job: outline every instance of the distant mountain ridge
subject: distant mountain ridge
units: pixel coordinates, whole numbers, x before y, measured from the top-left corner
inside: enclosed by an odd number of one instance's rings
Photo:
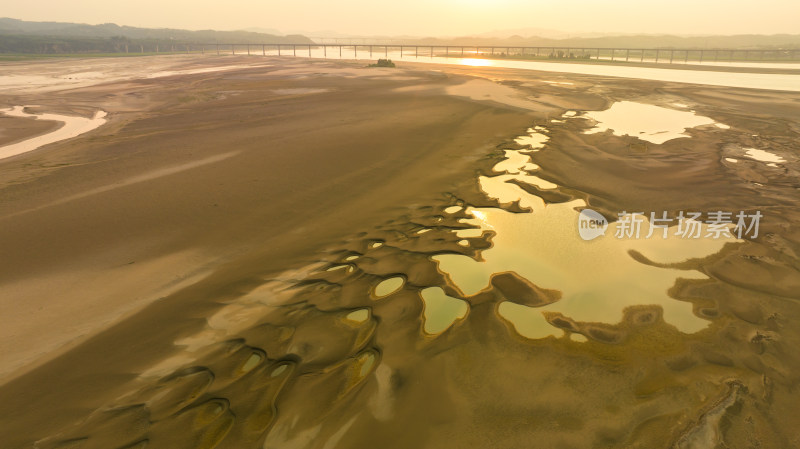
[[[532,28],[493,31],[470,36],[454,37],[376,36],[352,36],[332,31],[322,31],[309,34],[285,34],[275,28],[252,28],[238,31],[188,30],[164,28],[143,28],[117,25],[112,23],[95,25],[61,22],[34,22],[8,18],[0,18],[0,53],[49,53],[105,51],[118,52],[127,47],[161,48],[188,43],[252,44],[281,43],[307,44],[313,42],[311,36],[319,43],[319,37],[328,37],[325,43],[346,42],[351,39],[358,43],[422,45],[474,45],[504,47],[509,46],[593,48],[681,48],[800,49],[800,34],[691,36],[631,34],[610,35],[606,33],[571,33],[548,29]],[[527,34],[540,33],[545,36]]]
[[[800,34],[781,34],[773,35],[697,36],[651,35],[626,35],[562,38],[549,38],[537,36],[522,37],[518,35],[505,38],[497,38],[481,36],[470,36],[445,38],[429,37],[422,38],[404,37],[376,37],[375,39],[396,44],[400,42],[407,45],[474,45],[504,47],[551,47],[594,48],[682,48],[696,49],[707,48],[766,49],[800,49]],[[358,40],[365,39],[360,37],[353,37]]]
[[[800,35],[779,34],[775,35],[688,36],[662,35],[612,35],[592,37],[578,37],[557,39],[538,37],[530,37],[514,36],[504,39],[496,39],[504,45],[549,46],[578,47],[635,48],[781,48],[800,48]],[[472,38],[459,38],[468,42]]]
[[[501,47],[505,46],[599,48],[727,48],[748,49],[800,49],[800,34],[756,35],[752,34],[732,35],[704,35],[700,34],[686,35],[592,32],[570,32],[541,28],[522,28],[516,29],[497,30],[464,36],[441,36],[381,35],[367,34],[363,35],[347,34],[336,31],[298,31],[297,33],[311,38],[318,43],[369,43],[396,45],[400,44],[411,45],[481,45]],[[249,31],[271,32],[278,35],[284,35],[286,31],[270,28],[248,28]]]
[[[238,43],[242,44],[281,43],[312,43],[307,37],[300,35],[281,36],[270,34],[247,31],[188,30],[161,28],[142,28],[118,25],[111,23],[95,25],[61,22],[32,22],[9,18],[0,18],[0,45],[4,41],[8,41],[13,37],[15,41],[25,41],[25,38],[39,38],[33,40],[40,41],[45,37],[56,38],[61,40],[80,39],[100,39],[121,38],[133,41],[166,41],[180,43]]]

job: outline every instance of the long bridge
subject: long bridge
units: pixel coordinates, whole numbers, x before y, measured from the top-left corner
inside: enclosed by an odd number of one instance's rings
[[[584,60],[669,63],[738,62],[800,62],[800,48],[776,49],[704,48],[632,48],[540,46],[493,46],[471,45],[419,45],[376,43],[276,43],[250,44],[196,43],[192,44],[173,44],[166,50],[155,45],[155,53],[199,53],[265,55],[320,57],[320,58],[339,57],[343,58],[372,56],[383,57],[452,57],[477,58],[540,59]],[[140,45],[140,51],[144,54],[145,48]]]
[[[547,58],[552,59],[586,59],[634,62],[652,61],[658,63],[694,62],[773,61],[800,61],[800,49],[751,49],[717,48],[702,49],[690,48],[685,49],[673,48],[593,48],[546,46],[531,46],[429,45],[376,44],[364,43],[360,44],[202,44],[186,45],[187,51],[193,51],[240,54],[271,54],[314,57],[312,49],[320,50],[322,57],[343,56],[344,50],[356,56],[358,53],[388,57],[390,53],[398,54],[402,57],[487,57],[521,59]]]

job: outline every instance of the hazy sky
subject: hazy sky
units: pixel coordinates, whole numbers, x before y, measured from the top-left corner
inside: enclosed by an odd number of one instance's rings
[[[332,30],[348,34],[420,35],[435,36],[477,34],[494,30],[525,28],[544,28],[575,32],[664,33],[687,34],[753,34],[800,33],[800,0],[501,0],[409,0],[395,1],[373,0],[52,0],[0,0],[0,16],[37,21],[65,21],[95,24],[110,22],[132,26],[198,29],[239,29],[254,27],[309,31]]]

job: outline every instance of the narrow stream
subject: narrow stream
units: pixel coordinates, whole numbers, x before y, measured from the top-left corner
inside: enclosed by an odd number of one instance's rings
[[[51,132],[26,139],[22,141],[0,147],[0,159],[7,158],[32,151],[49,144],[72,138],[93,130],[106,123],[106,112],[101,110],[96,112],[92,118],[68,115],[48,113],[36,114],[25,112],[25,106],[17,106],[10,109],[0,111],[7,116],[61,122],[62,126]]]

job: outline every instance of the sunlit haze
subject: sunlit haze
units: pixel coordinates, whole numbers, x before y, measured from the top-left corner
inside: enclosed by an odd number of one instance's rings
[[[535,28],[571,32],[705,34],[759,34],[798,33],[797,20],[800,15],[800,3],[796,0],[766,0],[758,2],[739,0],[714,0],[708,1],[676,0],[669,2],[630,0],[451,0],[410,0],[403,2],[352,0],[337,1],[301,0],[290,2],[251,0],[231,0],[227,1],[191,0],[121,2],[102,0],[84,0],[78,1],[44,0],[33,2],[1,0],[0,15],[30,21],[55,21],[97,24],[110,22],[130,26],[228,30],[254,28],[276,29],[282,32],[301,32],[322,34],[333,32],[351,35],[390,35],[453,36],[479,34],[496,30],[513,30]],[[757,20],[752,19],[757,11]]]

